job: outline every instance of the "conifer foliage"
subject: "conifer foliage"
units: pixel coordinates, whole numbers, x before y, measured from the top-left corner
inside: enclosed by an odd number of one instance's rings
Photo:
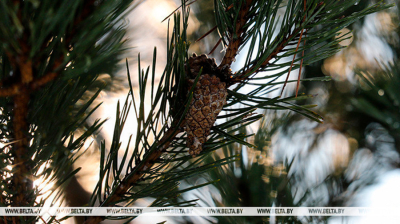
[[[98,120],[89,125],[86,120],[98,106],[90,106],[105,85],[97,78],[101,74],[113,74],[116,70],[116,65],[123,55],[123,37],[125,32],[120,22],[132,1],[93,1],[15,1],[8,0],[0,2],[0,64],[1,90],[0,88],[1,130],[0,138],[3,146],[0,152],[1,185],[0,206],[13,206],[26,207],[43,206],[47,197],[37,198],[49,192],[44,192],[33,184],[35,180],[52,181],[55,187],[50,190],[55,193],[79,170],[72,170],[72,164],[82,152],[81,149],[86,139],[97,131],[103,122]],[[40,217],[2,217],[2,223],[6,223],[5,218],[14,223],[33,223]],[[61,194],[57,194],[53,200],[58,200]]]
[[[216,28],[226,49],[220,64],[216,65],[213,59],[191,63],[189,48],[191,39],[187,34],[188,20],[190,9],[183,0],[179,11],[169,18],[172,34],[167,33],[167,61],[159,83],[155,83],[156,48],[152,66],[142,70],[139,58],[137,81],[139,94],[135,96],[128,69],[130,91],[122,107],[118,104],[114,134],[111,147],[107,149],[104,141],[100,145],[100,165],[99,181],[87,206],[129,206],[139,199],[151,197],[155,200],[148,206],[194,206],[194,201],[177,202],[173,200],[179,194],[211,183],[180,189],[179,181],[231,162],[238,158],[233,155],[210,163],[203,159],[211,152],[234,142],[252,147],[240,129],[260,119],[262,115],[254,114],[255,109],[292,110],[320,123],[322,118],[307,107],[293,104],[294,99],[301,100],[310,96],[269,98],[267,94],[279,88],[282,83],[276,80],[304,64],[308,64],[326,58],[341,49],[338,44],[344,37],[334,38],[340,30],[365,15],[389,7],[384,4],[377,4],[346,17],[340,17],[340,12],[356,4],[356,0],[337,1],[295,0],[214,0]],[[62,198],[62,188],[78,170],[72,170],[71,165],[81,153],[85,140],[96,133],[103,122],[99,120],[90,125],[86,120],[98,106],[91,105],[104,86],[98,76],[104,73],[112,75],[123,54],[125,29],[122,20],[133,0],[104,1],[100,0],[55,1],[51,0],[35,1],[6,0],[0,3],[0,76],[1,140],[4,146],[0,152],[1,185],[0,206],[42,206],[48,198],[37,199],[46,192],[32,184],[38,179],[54,182],[54,202]],[[121,148],[120,138],[127,116],[136,116],[138,126],[132,144],[130,139],[127,147],[133,147],[133,154],[126,148]],[[2,217],[2,222],[31,223],[43,217]],[[208,119],[201,129],[189,120],[199,111]],[[231,67],[239,54],[246,59],[237,71],[232,72]],[[97,223],[107,218],[122,219],[127,217],[87,217],[86,223]],[[312,54],[295,56],[307,49],[313,49]],[[206,108],[205,98],[210,98],[209,113]],[[145,100],[151,101],[151,107],[145,109]],[[253,86],[252,91],[245,91],[244,86]],[[294,58],[292,62],[285,62],[286,57]],[[118,157],[119,151],[124,151],[122,159]],[[52,217],[46,223],[59,221]],[[213,124],[216,118],[221,120],[218,124]],[[249,50],[243,51],[245,45],[249,46]]]

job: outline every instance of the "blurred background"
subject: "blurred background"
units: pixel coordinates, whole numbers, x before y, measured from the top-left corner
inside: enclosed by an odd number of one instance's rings
[[[317,105],[313,110],[324,117],[324,123],[320,124],[299,115],[285,111],[257,111],[265,114],[264,119],[242,132],[256,133],[249,141],[257,145],[256,149],[235,145],[224,148],[209,156],[210,161],[230,155],[240,154],[241,160],[203,175],[187,180],[182,186],[205,183],[209,180],[221,179],[217,183],[186,193],[176,200],[199,199],[198,206],[260,206],[271,207],[275,206],[342,207],[350,206],[361,207],[400,207],[400,193],[397,188],[400,184],[400,107],[400,72],[397,65],[399,49],[399,8],[395,6],[388,10],[373,14],[363,18],[343,31],[349,38],[340,44],[347,47],[334,56],[318,63],[305,65],[301,76],[305,78],[329,76],[333,79],[328,82],[302,82],[299,93],[315,95],[305,103]],[[126,18],[129,28],[126,38],[132,48],[127,56],[132,77],[136,77],[138,56],[139,51],[143,67],[152,64],[153,48],[157,47],[157,72],[161,74],[165,64],[167,27],[169,21],[160,22],[180,5],[179,0],[147,0],[142,3]],[[364,219],[363,217],[313,217],[236,217],[232,220],[228,217],[213,218],[169,217],[159,217],[151,220],[138,217],[131,223],[155,223],[165,221],[169,223],[375,223],[399,223],[392,217],[380,217]],[[196,43],[196,40],[215,26],[212,0],[197,0],[191,6],[191,17],[189,27],[192,43],[189,53],[208,54],[220,39],[216,31]],[[102,93],[98,100],[104,102],[101,108],[93,118],[100,117],[109,117],[100,134],[110,145],[115,119],[115,111],[117,100],[124,100],[128,91],[127,81],[120,81],[118,91]],[[82,168],[78,175],[76,186],[82,187],[90,194],[97,182],[99,153],[93,143],[92,148],[75,165]],[[124,131],[122,141],[126,142],[129,137],[137,128],[133,117],[127,121],[128,128]],[[348,11],[343,12],[344,17],[375,2],[371,0],[363,0]],[[223,55],[223,48],[220,44],[210,57],[215,57],[218,64]],[[285,95],[294,95],[296,83],[291,83],[285,90]],[[122,69],[120,73],[121,80],[126,80],[126,70]],[[137,206],[146,206],[152,199],[141,201]],[[298,71],[292,71],[290,79],[297,79]],[[240,64],[240,53],[235,64]],[[278,89],[274,94],[278,95],[282,89]],[[387,1],[398,4],[396,0]]]

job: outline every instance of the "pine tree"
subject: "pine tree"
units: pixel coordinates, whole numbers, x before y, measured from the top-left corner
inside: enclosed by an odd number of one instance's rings
[[[205,55],[189,55],[190,38],[187,34],[188,19],[190,10],[188,2],[183,1],[179,11],[172,15],[168,21],[172,20],[172,34],[167,34],[167,62],[159,84],[155,83],[156,48],[152,66],[142,70],[139,57],[138,72],[139,96],[134,96],[131,77],[127,70],[130,90],[125,102],[117,107],[117,116],[112,144],[108,150],[104,141],[100,145],[100,168],[99,181],[87,205],[108,207],[119,205],[128,206],[145,197],[151,197],[155,199],[149,206],[194,206],[194,201],[175,202],[176,195],[209,184],[213,182],[182,189],[178,187],[180,181],[236,160],[234,155],[210,162],[205,160],[208,154],[220,148],[236,143],[255,147],[245,140],[250,136],[240,131],[246,126],[259,120],[263,115],[255,114],[255,109],[291,110],[319,122],[323,119],[306,106],[295,105],[292,101],[305,99],[311,96],[269,98],[266,94],[276,90],[283,82],[276,81],[281,77],[302,66],[325,58],[341,50],[338,44],[346,35],[336,38],[338,31],[364,16],[390,6],[383,4],[377,4],[345,17],[340,17],[340,12],[357,3],[357,0],[340,1],[248,0],[237,1],[227,0],[215,0],[214,4],[216,27],[226,51],[219,64]],[[54,182],[55,187],[49,191],[55,196],[51,204],[62,199],[63,188],[79,170],[72,170],[72,163],[81,155],[85,140],[96,133],[104,121],[98,120],[91,124],[86,121],[99,105],[91,105],[105,85],[98,77],[101,73],[114,74],[125,49],[123,38],[125,29],[121,22],[132,0],[102,1],[85,0],[72,1],[9,1],[0,2],[1,80],[0,98],[1,118],[1,139],[4,145],[1,152],[1,186],[3,193],[0,197],[0,206],[41,207],[47,199],[37,200],[44,192],[33,185],[34,180],[41,179]],[[128,156],[128,149],[120,147],[120,138],[127,116],[135,116],[138,124],[132,145],[134,152]],[[1,217],[2,222],[33,223],[42,217]],[[240,52],[245,55],[245,61],[237,71],[232,72],[231,67]],[[97,223],[109,217],[87,217],[86,223]],[[147,99],[151,101],[149,112],[145,113],[144,103]],[[300,53],[312,48],[312,53],[305,55]],[[118,151],[124,151],[123,158],[118,158]],[[250,91],[246,91],[245,86],[256,86]],[[60,221],[53,217],[45,223]],[[290,63],[283,60],[288,57],[294,58]],[[249,51],[243,52],[244,45],[249,46]],[[148,83],[152,93],[147,94]],[[149,143],[152,136],[155,140]]]

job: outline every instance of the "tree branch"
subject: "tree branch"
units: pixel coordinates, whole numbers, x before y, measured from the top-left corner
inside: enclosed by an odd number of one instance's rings
[[[110,195],[101,205],[103,207],[107,206],[122,199],[132,186],[145,175],[144,172],[150,170],[152,167],[162,154],[162,153],[166,151],[178,133],[182,132],[179,127],[171,127],[164,135],[160,141],[158,142],[158,146],[156,150],[152,151],[149,156],[143,156],[147,159],[141,163],[134,168],[134,172],[130,174],[127,174],[116,189],[114,194]],[[98,216],[99,217],[90,217],[86,220],[84,224],[96,224],[100,222],[106,218]]]
[[[13,97],[13,131],[12,131],[15,141],[10,151],[13,167],[13,171],[10,180],[10,185],[15,192],[8,199],[1,197],[2,203],[6,203],[13,206],[22,207],[33,206],[35,199],[33,186],[32,159],[32,155],[29,151],[29,140],[30,140],[28,116],[30,98],[30,94],[42,87],[59,76],[63,69],[56,71],[63,62],[64,58],[63,55],[56,59],[54,64],[48,73],[41,77],[36,76],[34,70],[36,63],[34,64],[30,55],[31,51],[31,47],[27,44],[31,34],[29,29],[25,27],[21,37],[17,40],[19,44],[19,48],[16,52],[12,53],[8,51],[5,52],[13,68],[15,75],[9,79],[6,87],[6,82],[2,80],[0,92],[0,97]],[[81,13],[75,19],[73,24],[75,29],[85,18],[89,16],[94,8],[94,0],[90,0],[85,3]],[[18,8],[17,17],[23,25],[23,19],[21,9],[21,4],[28,4],[21,1],[13,1]],[[66,45],[69,46],[72,39],[76,32],[74,28],[71,33],[66,35]],[[21,218],[15,217],[11,217],[6,219],[15,223],[19,222]],[[33,218],[23,218],[26,221]]]
[[[300,31],[300,28],[298,28],[290,35],[282,40],[272,52],[264,61],[261,65],[260,67],[256,68],[256,66],[255,65],[245,70],[238,76],[234,78],[233,77],[232,83],[238,83],[242,81],[252,74],[257,73],[262,69],[266,67],[269,63],[271,59],[275,58],[278,54],[282,52],[285,47],[287,46],[291,39],[295,37],[296,33]]]
[[[236,30],[232,31],[236,33],[231,33],[228,46],[226,50],[226,52],[219,67],[220,68],[227,65],[230,67],[235,58],[238,53],[239,46],[240,47],[243,43],[243,39],[242,35],[246,30],[244,27],[247,21],[247,15],[250,9],[250,6],[253,0],[246,0],[246,2],[243,2],[236,23],[235,29]]]

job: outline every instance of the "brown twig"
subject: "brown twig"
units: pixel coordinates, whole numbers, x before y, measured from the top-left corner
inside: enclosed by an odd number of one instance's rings
[[[52,70],[43,76],[32,79],[29,77],[33,77],[33,75],[32,68],[22,68],[26,71],[24,72],[28,72],[32,75],[25,75],[28,79],[32,80],[28,82],[26,80],[25,83],[21,81],[19,81],[16,83],[11,84],[9,87],[1,88],[3,85],[3,83],[0,84],[0,97],[10,97],[15,96],[21,93],[21,91],[27,91],[30,93],[35,91],[42,87],[53,80],[58,77],[59,73],[60,72],[54,72],[62,65],[63,61],[63,56],[60,56],[55,62],[53,66]],[[18,67],[25,66],[29,66],[33,67],[31,62],[26,65],[18,65]],[[14,60],[14,57],[13,57],[8,59],[13,60]],[[9,55],[10,58],[12,54],[6,54]]]
[[[215,26],[207,32],[195,41],[196,42],[200,41],[201,40],[205,37],[207,36],[212,32],[217,29],[217,26]]]
[[[247,1],[243,2],[237,19],[235,28],[230,35],[229,43],[227,47],[226,52],[219,67],[220,68],[221,68],[227,65],[230,66],[234,60],[238,52],[239,48],[243,42],[243,38],[242,35],[246,30],[244,27],[247,21],[247,15],[250,9],[250,6],[253,0],[245,0]]]
[[[215,26],[212,28],[207,32],[195,41],[196,42],[200,41],[201,40],[207,36],[212,32],[216,30],[218,27],[219,26]],[[232,7],[233,9],[234,4],[232,4],[228,7],[227,7],[225,11],[229,11]]]
[[[297,82],[296,91],[296,96],[297,98],[299,86],[300,82],[301,72],[303,63],[304,53],[304,49],[302,52],[302,58],[301,60],[299,73]],[[288,74],[285,80],[284,85],[281,91],[281,94],[279,95],[282,95],[285,87],[288,81],[288,79],[290,75],[290,73],[293,67],[296,56],[296,53],[293,57],[290,68],[289,69]],[[301,42],[302,36],[303,38],[304,29],[302,29],[301,32],[299,40],[296,48],[296,52],[297,52]],[[304,0],[304,12],[305,14],[303,18],[303,23],[305,22],[306,18],[306,6],[307,2],[308,1]],[[305,45],[305,40],[304,43]]]
[[[281,95],[283,94],[284,88],[285,88],[288,81],[288,79],[290,75],[291,71],[293,67],[296,56],[296,53],[293,57],[288,73],[288,75],[287,75],[285,80],[284,85],[281,91]],[[301,30],[300,38],[299,39],[298,43],[296,47],[296,52],[298,51],[301,41],[303,35],[303,31],[305,30]],[[296,95],[297,97],[297,92]],[[300,74],[299,75],[300,77]]]
[[[303,49],[302,53],[302,57],[300,65],[299,73],[296,87],[296,96],[297,98],[298,94],[300,83],[301,73],[303,66],[303,64],[305,52]],[[306,43],[306,40],[304,40],[303,45],[304,47]],[[306,35],[307,31],[307,29],[305,32]]]
[[[288,44],[291,39],[294,38],[295,34],[300,30],[295,30],[293,33],[286,38],[285,38],[279,43],[275,49],[266,59],[257,70],[254,69],[257,67],[253,66],[243,71],[241,75],[236,77],[232,79],[232,84],[238,83],[241,82],[247,78],[250,74],[251,73],[255,73],[266,67],[269,63],[271,59],[275,58],[278,54],[282,52],[283,50]]]
[[[221,37],[217,42],[213,48],[208,54],[209,55],[210,55],[215,51],[218,46],[222,41]]]
[[[143,172],[150,170],[162,154],[162,153],[166,151],[174,139],[176,135],[182,131],[180,129],[175,127],[171,127],[164,135],[158,143],[157,149],[148,156],[144,158],[147,158],[134,168],[135,172],[133,175],[126,175],[125,179],[123,179],[115,191],[115,193],[108,197],[106,201],[101,206],[109,206],[123,198],[123,197],[136,182],[142,178],[146,174]],[[101,217],[89,217],[83,224],[96,224],[100,222],[105,219],[105,217]]]
[[[247,79],[249,75],[259,72],[262,69],[269,65],[270,60],[276,57],[279,53],[283,52],[285,47],[289,45],[290,45],[290,41],[300,32],[300,34],[299,39],[297,43],[296,52],[297,52],[303,36],[304,31],[305,30],[300,27],[299,27],[292,32],[292,34],[283,39],[277,46],[273,52],[268,56],[260,66],[256,70],[256,66],[253,66],[244,70],[240,75],[232,79],[230,85],[232,85],[236,83],[242,82]],[[283,87],[282,92],[287,82],[288,78],[289,75],[294,63],[295,55],[294,58],[289,69],[288,75],[285,82]],[[306,0],[304,0],[304,13],[306,10]],[[299,84],[299,77],[298,79],[297,88],[296,93],[296,97],[297,95]],[[305,22],[306,16],[306,14],[303,19],[303,23]],[[301,60],[301,66],[303,65],[303,58]],[[303,56],[304,58],[304,50],[303,52]]]

